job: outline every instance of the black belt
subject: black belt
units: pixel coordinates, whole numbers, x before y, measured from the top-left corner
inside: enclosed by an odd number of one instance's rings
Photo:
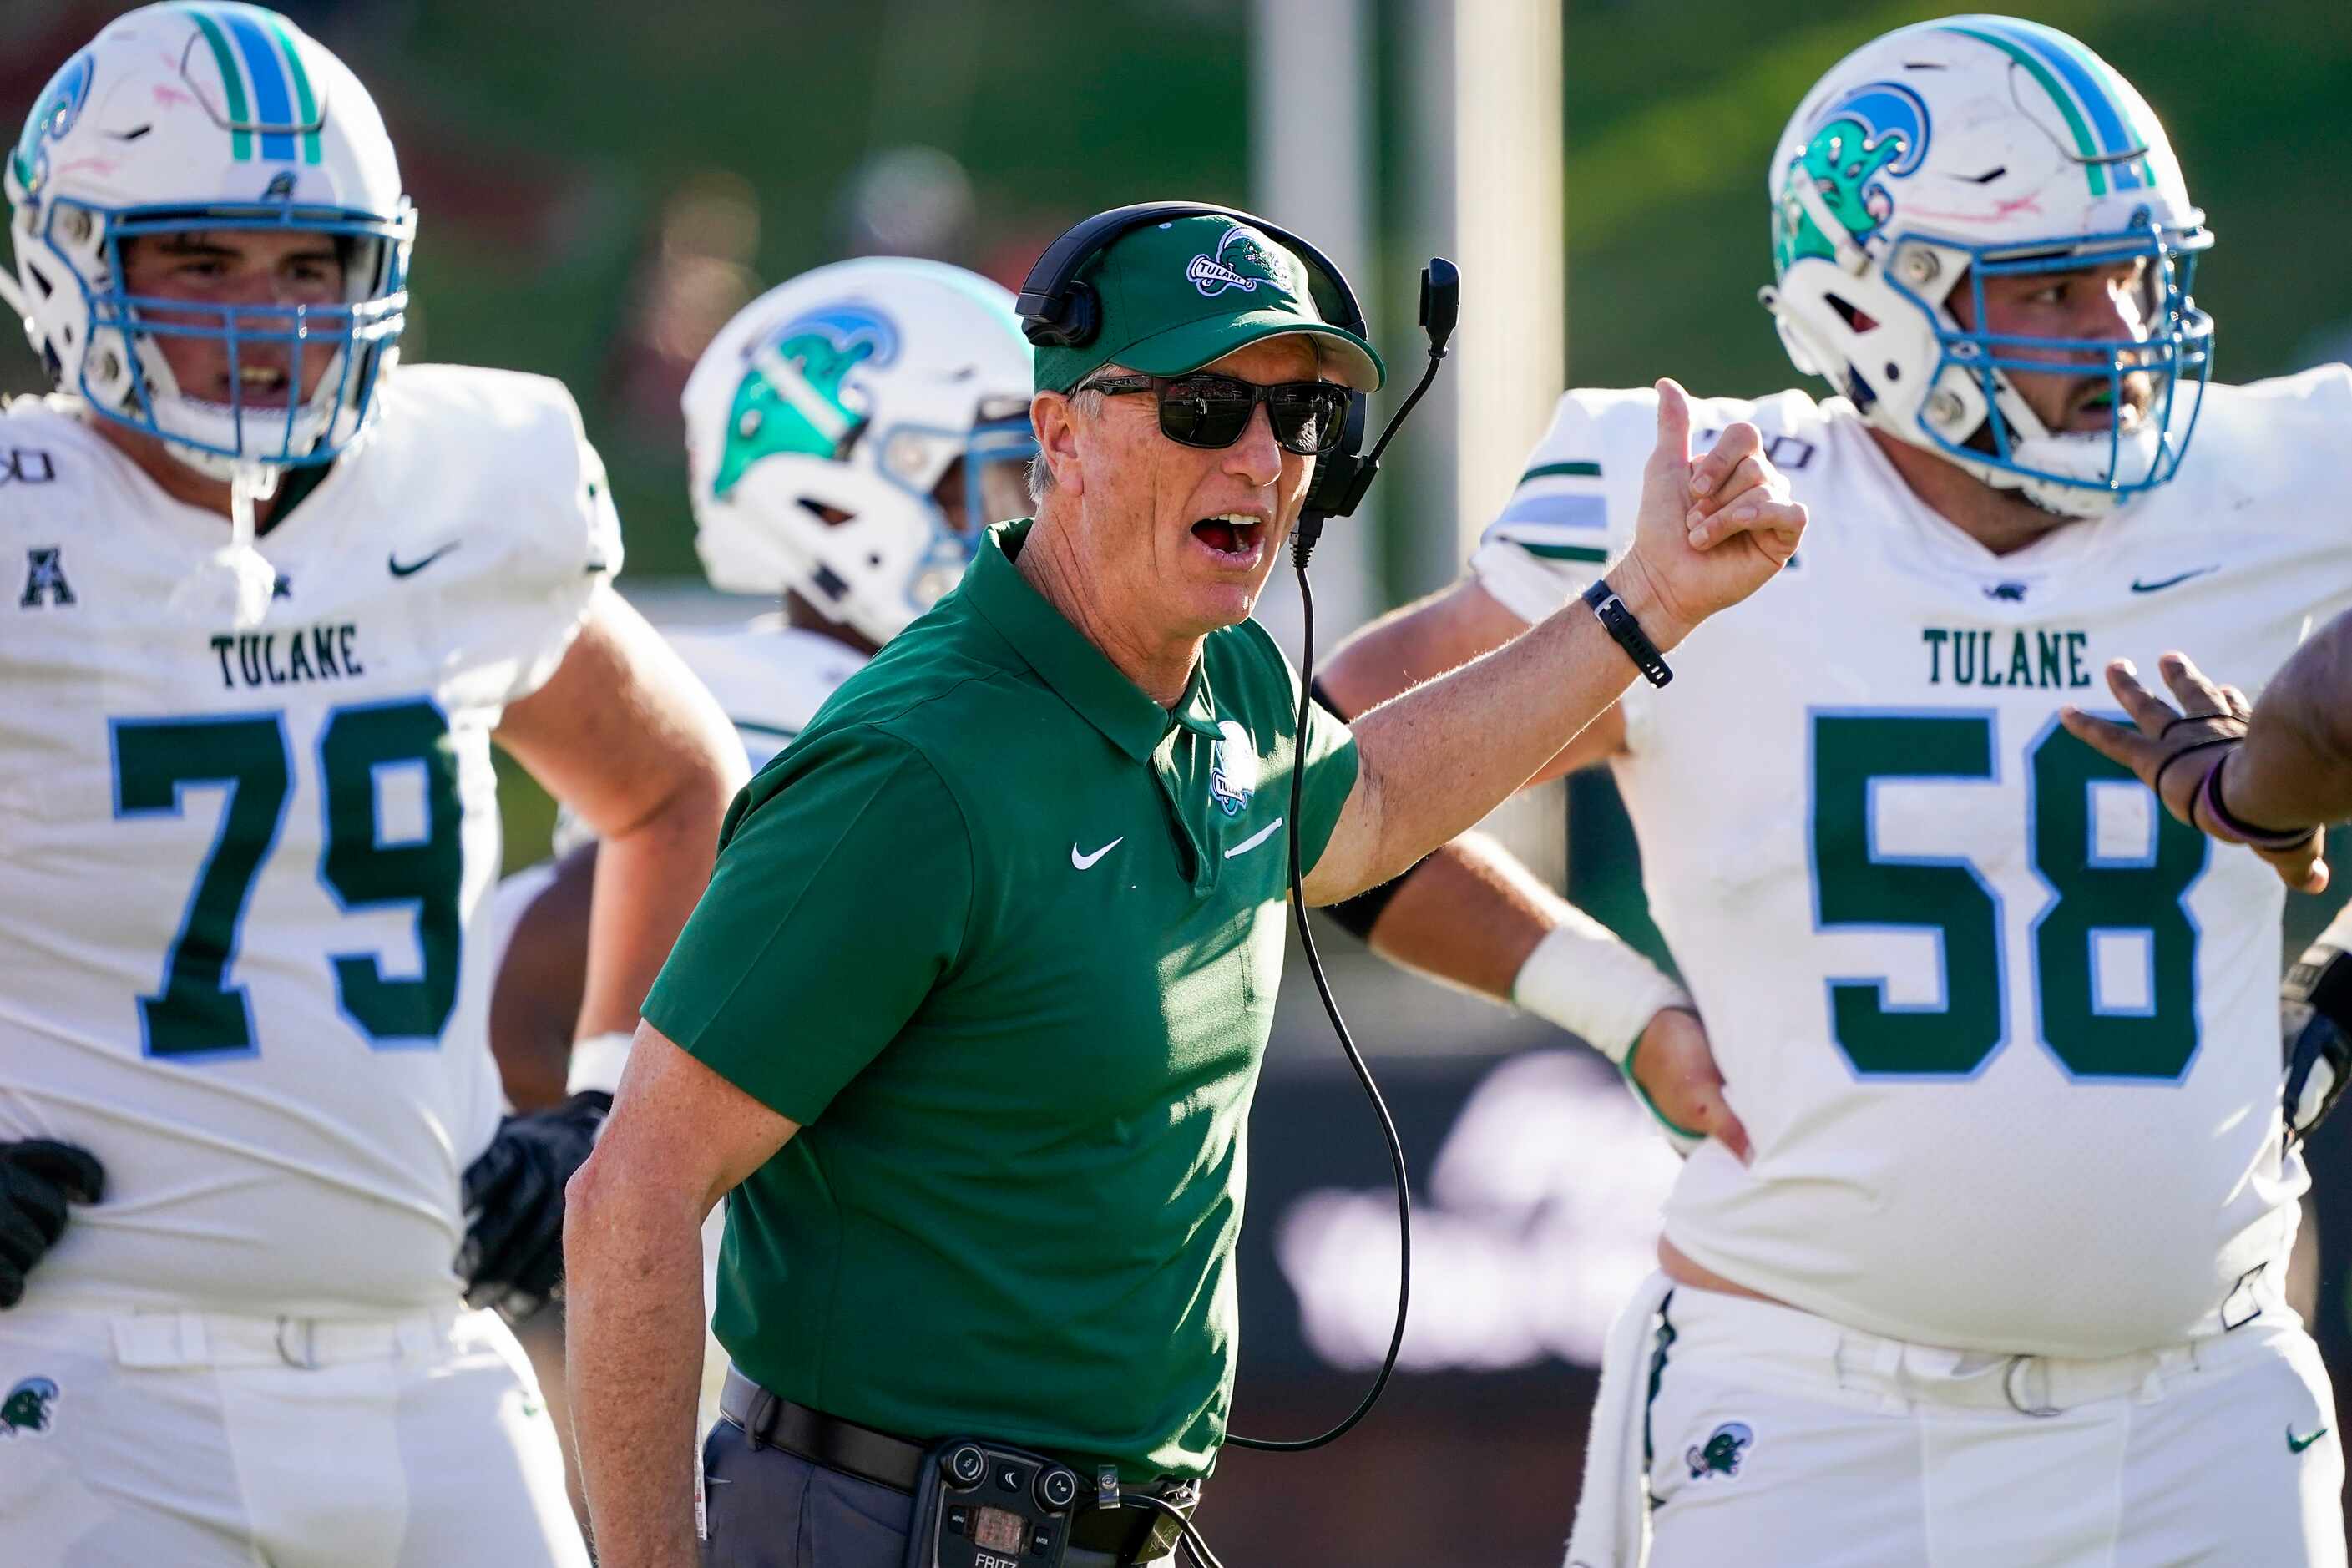
[[[726,1374],[719,1404],[721,1417],[741,1428],[754,1447],[774,1447],[812,1463],[912,1496],[928,1447],[825,1414],[768,1392],[730,1364]],[[1173,1549],[1178,1527],[1157,1510],[1082,1510],[1074,1516],[1069,1540],[1074,1548],[1109,1554],[1127,1563],[1152,1563]],[[1188,1516],[1197,1501],[1197,1489],[1188,1485],[1159,1493]],[[1080,1468],[1082,1486],[1093,1479]]]

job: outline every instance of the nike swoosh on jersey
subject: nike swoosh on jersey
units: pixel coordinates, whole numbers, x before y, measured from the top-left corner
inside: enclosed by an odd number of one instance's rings
[[[2187,581],[2219,570],[2219,563],[2179,574],[2153,583],[2143,583],[2136,578],[2131,584],[2131,591],[2137,595],[2158,592]]]
[[[2324,1426],[2300,1439],[2296,1437],[2290,1425],[2285,1430],[2286,1441],[2291,1452],[2300,1454],[2328,1433],[2329,1427]]]
[[[463,541],[454,541],[444,544],[422,558],[412,563],[404,563],[394,555],[387,553],[387,564],[390,574],[396,578],[404,578],[420,572],[442,557],[459,547]]]
[[[1124,836],[1120,836],[1090,854],[1082,854],[1074,842],[1071,851],[1071,864],[1076,869],[1084,870],[1092,867],[1112,849],[1123,841]]]
[[[1224,858],[1235,858],[1259,846],[1283,826],[1284,818],[1277,817],[1265,826],[1246,839],[1224,851]]]

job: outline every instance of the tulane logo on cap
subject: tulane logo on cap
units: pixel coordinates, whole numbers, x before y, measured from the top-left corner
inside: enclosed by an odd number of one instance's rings
[[[1212,254],[1195,254],[1187,267],[1186,277],[1204,297],[1213,297],[1233,289],[1254,293],[1261,281],[1283,287],[1286,281],[1285,270],[1264,238],[1246,226],[1232,225],[1223,231]]]

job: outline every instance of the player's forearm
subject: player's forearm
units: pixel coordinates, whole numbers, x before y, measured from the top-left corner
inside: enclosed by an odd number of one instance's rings
[[[1473,831],[1443,847],[1406,873],[1372,927],[1369,944],[1383,958],[1409,970],[1507,1004],[1511,1001],[1513,983],[1529,954],[1558,921],[1561,901],[1500,844]]]
[[[1309,903],[1328,903],[1386,879],[1469,827],[1545,766],[1566,744],[1620,697],[1637,674],[1634,664],[1580,601],[1565,607],[1513,642],[1364,714],[1352,724],[1360,758],[1359,785],[1306,889]],[[1637,574],[1618,588],[1626,605],[1663,652],[1677,645],[1685,631],[1649,598]]]
[[[601,1568],[691,1568],[697,1555],[692,1499],[694,1426],[702,1354],[704,1316],[698,1221],[682,1197],[657,1183],[624,1181],[593,1156],[568,1188],[564,1235],[567,1273],[567,1377],[583,1484]]]
[[[1348,720],[1419,684],[1454,669],[1523,634],[1529,625],[1493,599],[1474,579],[1465,579],[1421,601],[1395,609],[1344,637],[1318,665],[1318,686],[1329,706]]]
[[[2225,759],[2221,786],[2231,813],[2246,823],[2288,830],[2352,819],[2352,612],[2347,612],[2313,635],[2280,669],[2255,707],[2244,745]]]
[[[647,817],[603,840],[598,852],[589,923],[588,960],[576,1029],[578,1038],[634,1031],[646,995],[709,881],[714,862],[719,828],[729,798],[729,780],[698,775],[687,780]]]

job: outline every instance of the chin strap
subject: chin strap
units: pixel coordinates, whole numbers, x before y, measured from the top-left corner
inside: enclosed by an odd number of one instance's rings
[[[256,503],[276,493],[278,471],[257,464],[241,463],[233,470],[230,481],[231,539],[227,545],[212,552],[193,575],[175,589],[170,598],[171,608],[186,618],[214,626],[226,617],[239,631],[252,630],[266,617],[274,592],[278,574],[256,546]]]
[[[276,571],[256,548],[256,503],[275,495],[278,479],[278,470],[256,464],[238,464],[231,478],[231,542],[225,553],[235,580],[235,616],[237,628],[245,631],[259,625],[266,615],[275,589]]]

